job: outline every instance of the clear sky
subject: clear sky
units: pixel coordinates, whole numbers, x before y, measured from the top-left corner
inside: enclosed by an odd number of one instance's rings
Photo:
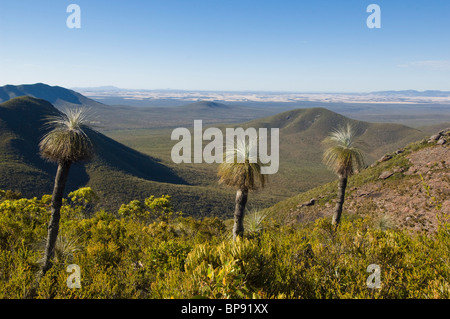
[[[111,85],[130,89],[245,90],[315,92],[364,92],[381,90],[426,89],[450,90],[450,0],[347,0],[343,1],[261,0],[118,0],[110,1],[88,0],[0,0],[0,85],[40,82],[68,87],[81,87]],[[69,29],[66,24],[67,6],[73,2],[81,7],[81,29]],[[368,29],[366,7],[373,2],[381,7],[381,29]]]

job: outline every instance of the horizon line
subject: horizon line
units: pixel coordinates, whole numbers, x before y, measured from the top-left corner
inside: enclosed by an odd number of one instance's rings
[[[10,86],[35,85],[40,84],[52,87],[56,86],[76,91],[77,90],[97,90],[101,91],[102,87],[106,91],[112,91],[116,90],[121,91],[169,91],[192,92],[203,92],[226,93],[255,93],[288,94],[367,94],[385,92],[416,92],[420,93],[431,92],[437,92],[450,93],[450,90],[427,89],[423,90],[413,89],[389,89],[369,91],[299,91],[261,90],[262,89],[254,90],[226,90],[216,89],[218,90],[210,89],[188,89],[166,88],[157,88],[153,89],[147,88],[132,88],[118,87],[114,85],[84,86],[69,86],[67,87],[59,85],[52,85],[41,82],[31,83],[12,84],[8,83],[1,86]]]

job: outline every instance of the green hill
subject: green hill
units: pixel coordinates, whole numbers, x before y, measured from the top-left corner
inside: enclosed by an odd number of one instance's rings
[[[280,128],[280,165],[278,173],[270,176],[267,188],[256,193],[256,198],[275,200],[284,198],[328,182],[334,178],[333,174],[328,171],[321,161],[323,150],[321,142],[329,133],[340,125],[350,122],[355,128],[358,133],[358,141],[365,154],[368,166],[386,153],[391,152],[407,144],[424,137],[426,133],[406,126],[387,123],[372,123],[354,120],[323,108],[312,108],[308,109],[298,109],[281,113],[276,115],[244,123],[240,125],[235,124],[218,126],[224,133],[226,127]],[[216,172],[217,166],[202,164],[190,165],[186,164],[174,165],[164,154],[170,154],[170,149],[175,143],[170,141],[169,131],[161,133],[157,140],[164,141],[166,146],[155,147],[158,151],[155,156],[166,159],[165,164],[172,167],[181,176],[191,183],[198,185],[211,185],[216,183]],[[122,135],[118,132],[107,133],[114,138],[125,143],[129,142],[136,148],[144,152],[148,151],[146,144],[133,143],[137,140],[143,140],[150,132],[135,132]],[[197,171],[203,174],[193,174]]]
[[[43,135],[45,131],[41,129],[44,122],[44,117],[50,115],[55,115],[58,111],[48,102],[28,97],[22,97],[13,99],[0,105],[0,187],[3,189],[17,190],[28,196],[35,196],[52,191],[52,177],[54,169],[53,165],[45,161],[39,156],[38,147],[39,137]],[[72,189],[87,182],[87,176],[85,170],[75,165],[71,180],[68,183],[68,188]]]
[[[271,179],[281,193],[288,189],[290,193],[303,191],[330,181],[334,176],[326,169],[321,160],[324,149],[321,144],[323,140],[331,131],[348,122],[351,123],[357,133],[357,143],[363,151],[369,165],[386,153],[391,152],[407,144],[424,137],[425,133],[415,129],[402,125],[386,123],[375,123],[353,120],[324,108],[312,108],[308,109],[299,109],[285,112],[266,118],[249,122],[243,126],[248,127],[265,127],[269,128],[276,127],[280,128],[280,171]]]

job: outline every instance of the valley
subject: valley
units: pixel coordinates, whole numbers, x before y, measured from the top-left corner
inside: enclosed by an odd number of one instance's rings
[[[93,162],[76,166],[68,191],[84,185],[92,187],[104,199],[98,205],[116,210],[120,204],[135,199],[143,199],[152,194],[156,196],[168,194],[173,196],[175,207],[187,215],[198,216],[220,216],[228,218],[232,215],[234,190],[218,184],[217,163],[174,163],[171,157],[171,150],[178,141],[171,141],[171,134],[176,127],[185,127],[193,132],[193,120],[203,119],[203,131],[209,127],[216,127],[224,132],[228,128],[280,128],[280,166],[277,174],[271,175],[265,188],[251,194],[249,205],[258,208],[264,208],[302,192],[334,180],[335,176],[325,168],[321,160],[323,149],[321,142],[330,131],[343,124],[350,123],[356,128],[359,143],[369,165],[382,156],[428,135],[430,131],[445,125],[435,120],[421,122],[421,128],[414,128],[400,124],[367,121],[354,119],[360,116],[366,119],[373,108],[355,108],[350,105],[341,105],[342,115],[328,108],[318,107],[319,103],[313,102],[310,107],[294,108],[270,103],[266,106],[249,105],[245,106],[222,102],[202,101],[175,106],[153,107],[110,106],[90,99],[74,91],[42,84],[18,87],[10,86],[0,88],[0,98],[6,100],[12,97],[25,95],[49,99],[59,110],[69,107],[89,107],[95,115],[96,141],[98,145],[97,157]],[[4,154],[10,154],[7,161],[3,163],[0,172],[3,176],[0,188],[18,190],[26,195],[50,193],[55,167],[36,156],[40,122],[36,120],[39,116],[34,114],[27,125],[18,111],[11,119],[2,117],[3,121],[16,123],[14,128],[5,124],[3,130]],[[7,144],[6,136],[17,136],[27,145],[21,148],[16,146],[17,137]],[[447,111],[445,104],[433,109],[437,113]],[[354,114],[350,118],[344,115],[346,112]],[[411,112],[404,115],[403,120],[407,119]],[[439,116],[443,123],[448,118]],[[388,108],[387,104],[377,112]]]

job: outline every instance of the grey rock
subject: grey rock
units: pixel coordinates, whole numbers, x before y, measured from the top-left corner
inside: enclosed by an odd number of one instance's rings
[[[392,176],[395,173],[392,171],[384,171],[384,173],[383,171],[379,177],[379,179],[383,179],[384,180]]]
[[[433,135],[429,138],[428,142],[432,142],[437,141],[440,139],[441,135],[440,133]]]
[[[384,162],[389,160],[393,157],[391,155],[387,154],[385,155],[381,158],[377,161],[379,162]]]

